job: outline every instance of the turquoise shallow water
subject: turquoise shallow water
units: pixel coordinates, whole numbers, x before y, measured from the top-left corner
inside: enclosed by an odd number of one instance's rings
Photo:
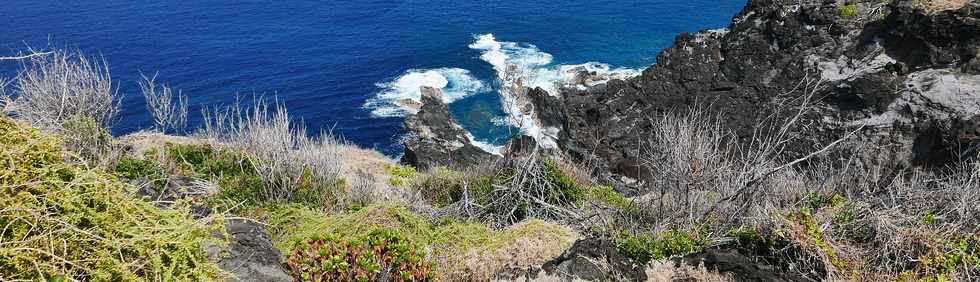
[[[412,97],[418,85],[443,86],[455,116],[480,140],[497,144],[514,131],[500,122],[501,104],[495,92],[497,74],[487,53],[495,46],[479,45],[478,36],[491,34],[500,51],[511,61],[540,62],[542,70],[591,62],[602,63],[612,69],[639,69],[655,62],[656,53],[670,44],[677,33],[725,26],[746,0],[496,1],[441,0],[421,1],[325,1],[303,0],[264,1],[172,0],[150,1],[108,0],[97,1],[7,0],[0,9],[0,55],[9,55],[30,46],[70,46],[106,58],[123,95],[122,114],[113,129],[118,135],[152,125],[136,85],[139,74],[159,72],[159,78],[188,93],[193,112],[199,112],[202,106],[231,103],[237,94],[278,96],[297,118],[302,118],[311,129],[330,128],[350,141],[394,155],[401,151],[397,144],[403,110],[391,102]],[[11,76],[19,65],[5,61],[0,64],[0,75]],[[198,115],[192,115],[191,124],[199,122]]]

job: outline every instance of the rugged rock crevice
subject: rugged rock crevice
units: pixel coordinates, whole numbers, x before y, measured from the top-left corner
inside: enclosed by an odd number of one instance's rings
[[[404,126],[409,134],[404,140],[405,152],[401,163],[412,165],[420,169],[427,169],[439,166],[445,166],[455,168],[462,168],[494,160],[497,156],[474,146],[466,130],[459,125],[452,116],[447,106],[443,101],[441,90],[429,87],[422,87],[421,107],[418,113],[409,116],[405,119]]]

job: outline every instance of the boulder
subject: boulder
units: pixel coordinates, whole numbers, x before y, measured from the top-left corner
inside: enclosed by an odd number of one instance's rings
[[[288,282],[293,280],[282,267],[281,262],[283,258],[280,252],[272,243],[270,236],[262,226],[251,221],[241,220],[229,220],[225,227],[230,238],[228,244],[225,248],[214,246],[208,249],[210,255],[218,257],[218,266],[223,270],[231,274],[230,281],[254,282],[265,281],[277,281]]]
[[[468,132],[457,123],[450,113],[447,105],[443,101],[441,90],[429,87],[422,87],[421,105],[418,113],[408,116],[404,122],[404,127],[409,133],[403,141],[405,149],[401,162],[423,170],[439,166],[445,166],[455,168],[463,168],[495,160],[497,156],[473,145]]]
[[[619,252],[615,243],[607,239],[587,238],[575,242],[571,248],[567,250],[559,257],[545,264],[542,268],[549,275],[556,276],[569,281],[576,279],[591,281],[643,281],[647,279],[644,267],[633,263],[630,259]]]
[[[705,250],[672,260],[677,264],[685,264],[693,266],[702,266],[711,271],[730,274],[738,281],[770,281],[774,282],[805,281],[812,281],[803,277],[788,274],[776,267],[758,263],[734,249],[728,249],[717,248]]]

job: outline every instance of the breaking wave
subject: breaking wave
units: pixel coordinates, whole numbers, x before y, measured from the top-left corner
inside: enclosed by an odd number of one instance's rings
[[[376,84],[381,89],[376,96],[371,98],[365,103],[364,108],[369,109],[374,117],[398,117],[417,112],[421,96],[421,86],[440,88],[443,92],[443,101],[448,104],[466,97],[489,90],[486,84],[472,76],[468,70],[457,68],[439,68],[437,69],[416,69],[408,70],[402,75],[390,81]]]

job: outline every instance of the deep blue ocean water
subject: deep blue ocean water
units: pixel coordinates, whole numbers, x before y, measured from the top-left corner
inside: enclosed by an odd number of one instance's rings
[[[107,60],[124,99],[114,133],[121,134],[153,126],[137,87],[140,72],[148,74],[159,73],[158,81],[167,82],[190,96],[192,126],[199,122],[201,107],[232,103],[237,95],[263,94],[280,98],[296,118],[302,118],[312,131],[330,128],[350,141],[394,155],[398,153],[397,138],[403,134],[399,113],[385,112],[385,101],[377,101],[379,93],[405,96],[418,83],[441,83],[459,95],[450,107],[462,124],[481,140],[498,144],[508,127],[490,121],[502,115],[500,101],[494,91],[496,74],[492,65],[480,57],[484,52],[471,46],[479,35],[492,34],[497,42],[514,42],[517,52],[529,50],[550,56],[549,66],[601,62],[617,68],[639,69],[654,63],[656,54],[672,42],[677,33],[725,26],[746,0],[598,0],[584,1],[356,0],[350,1],[278,0],[274,1],[162,0],[6,0],[0,7],[0,56],[12,55],[28,46],[41,47],[52,46],[77,48],[90,55],[101,55]],[[20,65],[15,62],[0,62],[0,75],[11,77]]]

